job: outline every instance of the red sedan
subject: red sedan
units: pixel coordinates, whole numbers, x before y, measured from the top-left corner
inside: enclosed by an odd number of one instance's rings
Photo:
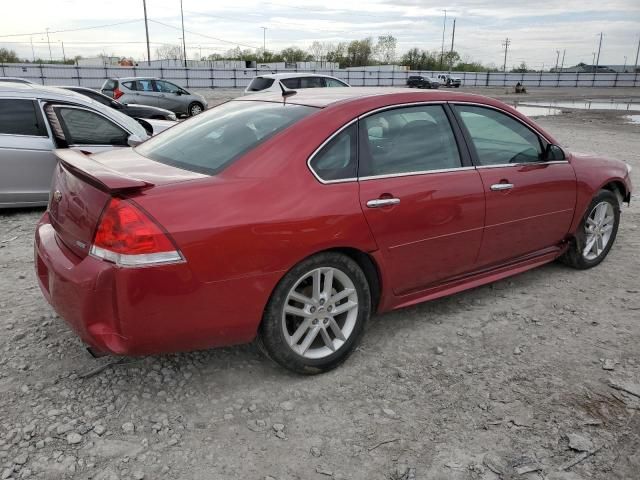
[[[257,340],[268,356],[285,367],[303,373],[323,372],[341,363],[353,349],[371,315],[447,295],[513,275],[560,258],[572,267],[583,269],[599,265],[613,245],[619,224],[621,204],[631,200],[630,168],[625,162],[569,153],[539,126],[502,102],[479,96],[438,91],[422,92],[400,89],[309,89],[285,98],[275,94],[253,95],[222,104],[133,148],[89,156],[61,149],[49,205],[36,230],[35,263],[43,295],[94,352],[133,355],[207,348]]]

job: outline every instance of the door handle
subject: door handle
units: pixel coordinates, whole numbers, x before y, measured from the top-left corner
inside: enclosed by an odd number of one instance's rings
[[[400,199],[398,198],[383,198],[381,199],[376,199],[367,201],[367,207],[372,208],[378,208],[386,206],[396,205],[400,203]]]
[[[498,191],[509,190],[513,188],[514,188],[514,184],[508,183],[497,183],[499,184],[495,184],[491,185],[490,189],[493,191]]]

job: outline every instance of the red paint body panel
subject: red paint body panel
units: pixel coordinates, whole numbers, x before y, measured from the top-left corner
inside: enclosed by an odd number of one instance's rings
[[[552,245],[557,245],[565,239],[570,228],[576,201],[576,179],[572,166],[568,163],[543,163],[528,165],[478,169],[483,181],[486,198],[486,218],[484,235],[478,263],[480,267],[500,263],[519,256],[531,253]],[[492,191],[490,186],[500,183],[507,183],[515,185],[511,190]]]
[[[62,187],[64,200],[44,215],[36,231],[35,258],[39,283],[45,297],[86,343],[99,350],[121,354],[143,354],[196,349],[252,341],[272,292],[286,272],[306,257],[327,249],[348,248],[368,254],[377,268],[381,287],[378,311],[386,311],[480,285],[552,260],[562,253],[562,241],[575,230],[589,201],[603,184],[618,180],[628,193],[632,189],[624,163],[571,155],[568,163],[488,169],[474,169],[329,184],[320,184],[307,168],[307,159],[332,133],[360,115],[385,106],[418,102],[474,102],[498,107],[515,115],[553,142],[553,138],[528,119],[497,101],[480,96],[439,91],[335,89],[341,92],[301,91],[287,102],[324,107],[256,147],[219,174],[212,177],[153,162],[128,149],[89,157],[98,164],[86,167],[98,183],[94,187],[84,181],[82,173],[59,168],[53,188]],[[145,212],[167,232],[186,261],[180,263],[125,269],[89,255],[75,241],[90,244],[101,211],[109,198],[108,185],[125,185],[133,179],[154,187],[118,192]],[[401,198],[400,205],[368,210],[365,202],[387,194]],[[510,179],[517,187],[507,195],[489,190],[491,183]],[[280,101],[275,97],[256,95],[240,101]]]
[[[419,290],[438,281],[474,269],[481,243],[484,224],[484,194],[479,174],[475,169],[401,177],[368,180],[360,182],[360,202],[368,223],[385,257],[393,292],[401,295],[413,290]],[[401,198],[401,204],[380,208],[367,208],[367,201],[386,196]]]

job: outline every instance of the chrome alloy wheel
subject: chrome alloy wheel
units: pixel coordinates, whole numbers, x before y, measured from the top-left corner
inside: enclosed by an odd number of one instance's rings
[[[201,113],[202,113],[203,109],[199,104],[193,104],[190,109],[190,114],[191,116],[195,116]]]
[[[583,250],[583,257],[587,260],[593,260],[597,258],[604,252],[610,241],[615,223],[615,214],[613,205],[608,202],[604,201],[599,203],[592,209],[587,218],[584,226],[585,236],[585,246]]]
[[[326,267],[315,269],[303,275],[290,290],[285,300],[282,315],[282,328],[287,343],[296,354],[308,359],[319,359],[329,356],[343,346],[353,332],[358,315],[358,295],[355,287],[348,275],[336,268]]]

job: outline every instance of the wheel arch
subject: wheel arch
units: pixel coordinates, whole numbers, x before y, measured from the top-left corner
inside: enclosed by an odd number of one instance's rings
[[[628,203],[630,202],[630,197],[631,193],[627,189],[625,183],[621,180],[608,180],[605,184],[601,186],[599,190],[608,190],[614,193],[617,197],[621,206],[623,202]]]

